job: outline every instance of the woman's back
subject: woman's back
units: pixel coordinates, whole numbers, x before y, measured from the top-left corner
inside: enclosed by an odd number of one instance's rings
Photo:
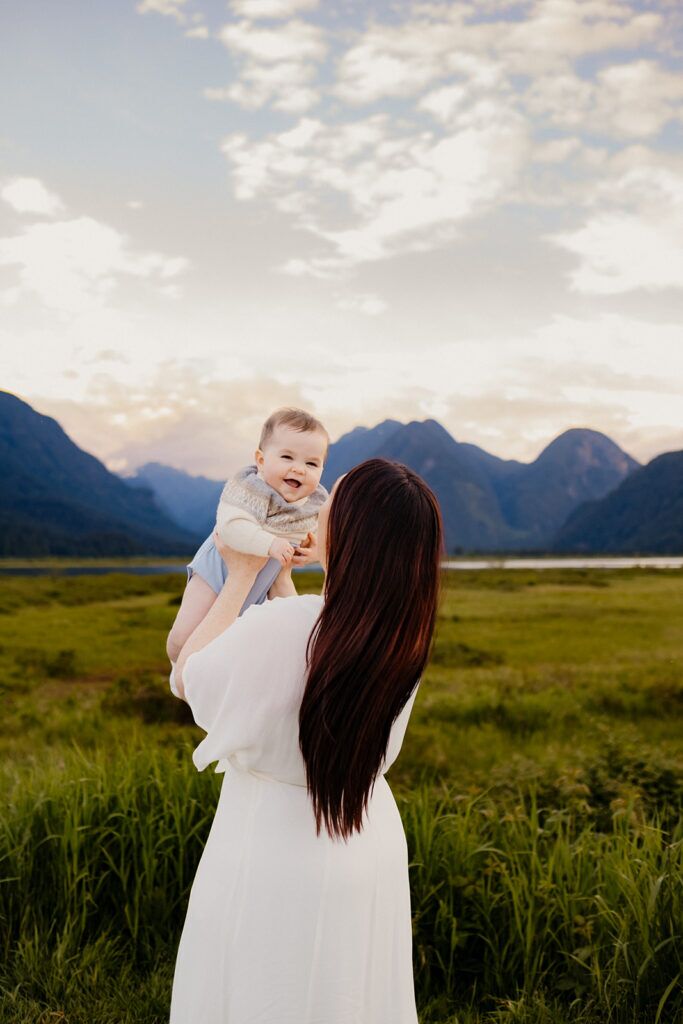
[[[305,684],[307,642],[323,604],[322,595],[302,595],[297,597],[276,598],[261,605],[253,605],[223,633],[205,647],[188,658],[183,673],[185,694],[196,722],[208,733],[192,755],[196,766],[201,770],[214,761],[219,761],[219,771],[231,767],[294,785],[306,787],[305,767],[299,745],[299,712]],[[385,773],[399,754],[417,690],[417,686],[392,728],[386,756],[380,774]]]

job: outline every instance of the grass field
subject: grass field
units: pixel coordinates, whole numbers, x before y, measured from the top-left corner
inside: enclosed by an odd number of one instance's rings
[[[404,822],[410,851],[416,988],[422,1024],[680,1024],[683,1017],[683,576],[680,570],[564,570],[448,572],[431,664],[422,682],[400,757],[388,775]],[[213,813],[220,777],[195,771],[189,756],[200,735],[183,704],[170,696],[164,643],[184,586],[179,575],[133,576],[124,572],[98,577],[4,577],[0,586],[0,663],[3,814],[0,826],[0,1024],[150,1024],[167,1020],[173,961],[192,878]],[[321,576],[300,574],[300,590],[319,590]]]

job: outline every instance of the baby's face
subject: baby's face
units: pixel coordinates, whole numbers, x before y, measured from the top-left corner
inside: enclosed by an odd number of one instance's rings
[[[327,437],[320,431],[299,431],[289,426],[281,425],[276,427],[263,450],[257,449],[256,460],[265,481],[289,502],[296,501],[313,493],[320,481],[323,468],[327,444]]]

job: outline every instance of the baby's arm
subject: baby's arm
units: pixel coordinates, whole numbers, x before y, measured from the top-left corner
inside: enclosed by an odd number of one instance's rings
[[[217,516],[217,527],[220,538],[230,547],[245,553],[276,558],[284,565],[290,563],[295,548],[285,538],[277,537],[262,528],[253,516],[241,508],[221,502],[218,507]]]
[[[185,588],[179,610],[167,639],[166,649],[170,661],[174,664],[185,642],[197,626],[204,618],[218,595],[198,573],[193,573]]]

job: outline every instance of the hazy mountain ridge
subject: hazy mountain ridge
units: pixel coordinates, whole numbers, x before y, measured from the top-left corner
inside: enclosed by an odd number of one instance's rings
[[[683,452],[665,453],[643,467],[604,434],[585,428],[571,428],[552,440],[532,463],[501,459],[472,444],[459,442],[436,420],[407,422],[387,420],[371,428],[357,427],[332,444],[322,481],[328,486],[357,463],[371,457],[384,457],[407,463],[436,491],[443,513],[449,552],[602,552],[673,553],[683,551]],[[126,478],[109,472],[100,461],[74,444],[54,419],[43,416],[12,394],[0,391],[0,465],[4,481],[0,510],[3,554],[179,554],[193,551],[211,529],[224,481],[195,476],[159,463],[148,463]]]
[[[582,428],[571,428],[553,440],[533,462],[497,482],[497,489],[506,521],[513,527],[527,531],[532,543],[547,544],[550,538],[576,506],[584,501],[601,499],[621,483],[623,479],[641,465],[616,445],[610,438],[599,432]]]
[[[224,482],[211,479],[201,475],[195,476],[157,462],[150,462],[138,467],[134,475],[122,477],[123,481],[131,486],[141,489],[148,488],[155,494],[158,503],[164,512],[178,524],[191,532],[207,535],[215,524],[215,513]]]
[[[441,503],[448,549],[470,551],[525,551],[544,550],[551,545],[556,531],[573,509],[584,500],[602,498],[640,464],[602,433],[585,428],[571,428],[556,438],[530,463],[502,459],[473,444],[458,442],[435,420],[399,425],[390,420],[391,430],[384,425],[359,433],[354,431],[354,455],[363,458],[382,456],[405,462],[422,475],[435,491]],[[328,484],[352,465],[335,455],[331,470],[326,466]],[[349,434],[336,444],[348,443]]]
[[[371,428],[356,427],[331,445],[321,482],[330,489],[336,478],[359,462],[372,457],[385,457],[404,462],[423,476],[438,496],[442,509],[448,550],[452,552],[531,552],[554,550],[554,535],[569,514],[589,496],[590,501],[608,494],[640,464],[602,433],[585,428],[571,428],[553,440],[531,463],[502,459],[471,443],[457,442],[442,425],[432,419],[405,424],[389,419]],[[182,473],[186,488],[201,479]],[[170,510],[173,496],[165,492],[161,496]],[[212,522],[216,504],[206,509],[206,517]],[[224,481],[214,481],[217,494]],[[142,481],[152,483],[152,475],[143,476]]]
[[[27,403],[7,392],[0,392],[0,472],[3,482],[0,504],[0,552],[4,555],[65,555],[170,554],[193,551],[198,537],[192,532],[184,531],[160,509],[152,490],[131,488],[92,455],[84,451],[71,440],[56,420],[38,413]]]
[[[556,551],[581,553],[595,551],[630,554],[680,554],[683,550],[683,451],[675,451],[659,455],[624,479],[618,487],[601,500],[583,503],[572,512],[553,540]]]

